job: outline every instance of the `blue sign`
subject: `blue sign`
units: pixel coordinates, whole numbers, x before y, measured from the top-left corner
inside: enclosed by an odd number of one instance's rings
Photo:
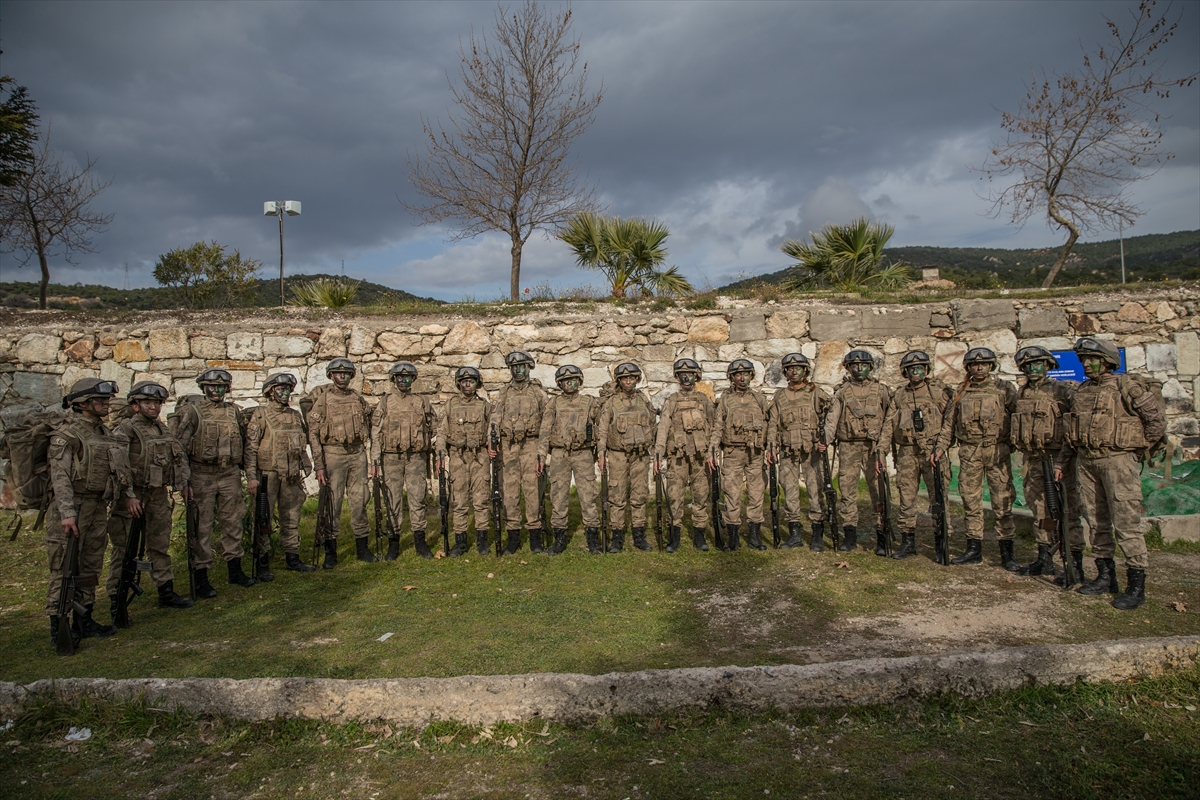
[[[1086,378],[1083,367],[1076,353],[1072,350],[1064,350],[1062,351],[1051,351],[1061,366],[1057,369],[1048,371],[1047,377],[1057,380],[1070,380],[1082,383]],[[1121,362],[1120,367],[1112,372],[1116,373],[1124,373],[1126,369],[1125,348],[1118,348]]]

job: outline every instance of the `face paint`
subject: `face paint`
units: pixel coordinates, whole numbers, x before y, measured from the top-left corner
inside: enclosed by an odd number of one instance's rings
[[[222,402],[223,398],[227,392],[227,387],[223,384],[206,384],[204,387],[204,392],[206,396],[211,402],[218,403]]]
[[[734,386],[740,389],[744,389],[749,385],[751,377],[749,373],[743,372],[739,372],[731,376],[731,381]]]
[[[785,371],[785,376],[789,384],[794,385],[802,383],[808,370],[801,366],[790,366]]]
[[[1097,378],[1103,374],[1105,370],[1105,363],[1103,359],[1098,356],[1083,355],[1081,359],[1085,374],[1089,379],[1093,379]]]
[[[395,384],[402,392],[409,392],[414,381],[413,376],[405,374],[400,374],[395,376],[394,380]]]
[[[466,397],[470,397],[476,393],[476,381],[472,378],[463,378],[458,383],[459,391]]]
[[[524,363],[516,364],[511,367],[511,373],[514,381],[518,383],[522,383],[527,381],[529,377],[529,365]]]
[[[854,382],[863,382],[868,378],[871,370],[871,365],[864,362],[854,362],[849,367],[849,371]]]
[[[283,385],[276,386],[273,392],[273,399],[277,402],[286,406],[289,402],[292,389],[290,387]]]
[[[571,394],[578,392],[581,384],[577,378],[569,378],[562,381],[561,385],[564,392]]]
[[[991,371],[991,365],[983,362],[973,362],[967,366],[969,377],[974,382],[980,382],[987,378]]]
[[[334,384],[340,389],[345,389],[348,385],[351,377],[351,373],[345,372],[333,372],[331,378]]]
[[[1022,370],[1030,379],[1033,382],[1038,382],[1045,378],[1048,370],[1048,366],[1047,362],[1040,360],[1029,362],[1023,365]]]
[[[924,380],[927,374],[927,369],[925,365],[918,364],[908,367],[908,376],[910,384],[914,385],[918,384]]]
[[[154,420],[160,416],[162,404],[160,400],[147,399],[137,400],[137,410],[140,414],[148,419]]]
[[[694,387],[696,380],[694,374],[689,372],[690,373],[684,373],[678,376],[678,380],[682,388],[689,390]]]
[[[638,379],[634,376],[622,376],[619,380],[619,384],[622,391],[628,394],[633,392],[636,386]]]

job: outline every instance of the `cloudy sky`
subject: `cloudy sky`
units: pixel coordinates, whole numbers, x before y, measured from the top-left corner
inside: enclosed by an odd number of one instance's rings
[[[450,245],[445,230],[419,225],[400,203],[418,199],[407,178],[406,156],[421,146],[421,115],[445,119],[452,108],[446,73],[457,75],[459,41],[491,25],[496,5],[485,3],[295,2],[4,2],[0,6],[0,70],[30,88],[55,147],[77,161],[92,157],[112,185],[96,204],[115,219],[75,268],[55,258],[51,277],[56,283],[95,282],[131,286],[153,285],[152,263],[169,249],[212,238],[264,263],[267,276],[278,267],[278,223],[261,215],[265,199],[299,199],[304,213],[286,222],[287,272],[341,272],[437,298],[493,300],[508,291],[508,241],[498,234]],[[808,2],[576,2],[572,9],[593,86],[605,89],[595,122],[572,151],[611,214],[657,217],[670,226],[670,259],[699,287],[783,268],[780,240],[864,214],[896,225],[896,245],[1027,247],[1056,245],[1062,238],[1038,220],[1020,230],[986,216],[985,187],[968,167],[981,163],[999,132],[997,109],[1014,109],[1033,70],[1068,70],[1106,36],[1104,18],[1129,19],[1126,2]],[[1200,85],[1159,103],[1173,160],[1131,190],[1145,212],[1131,234],[1200,228]],[[525,251],[522,286],[598,284],[596,275],[577,270],[564,245],[536,233]],[[1180,30],[1165,53],[1169,75],[1200,70],[1200,3],[1182,3]],[[2,255],[0,280],[35,280],[34,268]]]

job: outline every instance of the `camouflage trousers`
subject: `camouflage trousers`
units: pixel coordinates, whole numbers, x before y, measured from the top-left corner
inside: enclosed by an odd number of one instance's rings
[[[838,465],[837,470],[839,495],[838,512],[842,525],[856,527],[858,523],[858,510],[857,493],[860,474],[866,478],[872,508],[877,507],[879,500],[874,468],[876,453],[876,443],[869,440],[838,441],[837,446]]]
[[[788,523],[800,523],[803,518],[799,488],[803,484],[808,496],[808,518],[810,523],[819,523],[823,521],[822,505],[821,454],[815,447],[806,454],[799,451],[780,452],[777,468],[779,485],[783,488],[785,497],[784,501],[785,519]]]
[[[912,533],[916,530],[919,501],[919,487],[923,478],[930,499],[934,496],[934,466],[928,459],[933,447],[922,448],[916,445],[897,445],[895,452],[895,464],[896,470],[895,481],[899,502],[897,525],[901,533]]]
[[[1114,452],[1110,455],[1099,458],[1078,457],[1077,462],[1080,495],[1084,514],[1092,530],[1092,552],[1094,557],[1112,559],[1115,553],[1115,545],[1119,545],[1125,557],[1127,567],[1146,570],[1148,566],[1147,550],[1141,528],[1143,510],[1140,477],[1141,463],[1133,453]]]
[[[647,523],[646,505],[649,489],[649,480],[651,457],[647,452],[630,452],[607,450],[605,454],[608,473],[610,519],[613,530],[624,531],[627,508],[631,526],[635,528],[644,528]]]
[[[134,489],[143,506],[144,532],[144,548],[152,567],[151,579],[156,588],[173,579],[169,550],[173,508],[167,487]],[[114,504],[107,528],[111,549],[106,589],[108,596],[116,596],[132,518],[128,515],[123,498]]]
[[[1032,511],[1035,522],[1034,529],[1036,541],[1039,545],[1054,545],[1056,527],[1050,518],[1046,502],[1046,495],[1042,464],[1042,454],[1025,454],[1027,468],[1023,486],[1025,505]],[[1083,509],[1078,480],[1076,459],[1070,459],[1064,467],[1062,485],[1066,506],[1068,539],[1070,550],[1082,551],[1086,545],[1082,519]],[[1057,453],[1051,453],[1047,457],[1053,465]],[[1140,482],[1138,488],[1140,499]]]
[[[732,446],[723,448],[721,467],[722,517],[727,526],[738,527],[742,521],[742,494],[744,485],[746,493],[745,521],[761,524],[764,520],[763,508],[766,482],[763,451],[747,447]]]
[[[201,465],[193,465],[190,483],[195,501],[199,508],[199,516],[196,539],[194,543],[193,561],[195,569],[210,569],[213,563],[212,532],[215,518],[220,526],[220,541],[223,561],[239,560],[244,555],[243,542],[243,523],[247,514],[247,507],[242,490],[241,472],[238,466],[220,467],[208,467]]]
[[[491,463],[485,448],[472,449],[451,447],[448,454],[447,467],[453,528],[455,535],[467,533],[470,512],[474,510],[474,522],[478,540],[480,530],[486,535],[488,526],[490,494],[490,471]]]
[[[269,508],[276,510],[280,543],[283,552],[299,555],[300,549],[300,537],[298,527],[301,515],[301,508],[307,497],[302,477],[298,475],[291,482],[277,472],[267,472],[262,475],[266,479]],[[256,535],[254,545],[254,554],[263,555],[270,552],[270,542],[261,542]]]
[[[600,524],[597,502],[598,489],[596,481],[595,460],[590,449],[570,451],[564,448],[553,448],[550,454],[549,469],[549,488],[553,511],[551,520],[553,528],[564,529],[568,527],[569,502],[569,491],[573,474],[581,507],[582,520],[585,527],[596,527]],[[611,480],[610,476],[610,498],[611,494]]]
[[[396,533],[400,533],[403,521],[405,494],[407,498],[410,529],[415,532],[427,530],[427,512],[429,452],[411,452],[395,453],[383,452],[381,456],[382,475]]]
[[[331,445],[324,445],[325,475],[331,490],[331,498],[335,512],[335,518],[339,519],[344,497],[350,503],[351,529],[355,538],[366,538],[369,534],[369,526],[366,508],[369,494],[368,484],[367,454],[364,445]],[[339,525],[334,531],[335,539],[340,532]]]
[[[108,506],[101,495],[81,495],[77,493],[75,497],[76,523],[80,533],[78,572],[82,579],[77,579],[75,600],[84,605],[94,604],[97,583],[102,570],[107,539]],[[45,537],[50,573],[45,615],[54,617],[57,613],[57,603],[62,584],[63,563],[66,555],[67,535],[63,529],[61,517],[57,502],[51,497],[45,520]]]
[[[534,510],[538,498],[537,459],[538,443],[536,439],[527,439],[523,442],[501,442],[502,474],[502,495],[504,500],[505,522],[505,530],[519,530],[522,525],[522,514],[520,500],[523,492],[525,502],[525,519],[529,521],[530,527],[540,526],[541,510]]]
[[[696,528],[705,528],[709,521],[710,486],[708,473],[704,457],[698,454],[693,456],[680,453],[669,456],[664,459],[666,492],[673,526],[683,527],[686,504],[686,492],[691,489],[691,510],[692,526]]]
[[[963,503],[966,526],[966,539],[971,540],[982,540],[984,535],[983,480],[987,479],[992,509],[996,520],[996,534],[999,541],[1013,540],[1015,533],[1015,527],[1012,511],[1015,492],[1012,474],[1010,447],[1003,442],[991,446],[960,444],[959,449],[960,472],[959,477],[959,492]]]

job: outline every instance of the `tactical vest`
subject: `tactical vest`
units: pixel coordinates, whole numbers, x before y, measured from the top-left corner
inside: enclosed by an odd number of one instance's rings
[[[956,424],[954,433],[960,443],[970,445],[991,446],[1006,439],[1009,427],[1005,387],[998,379],[991,379],[979,386],[971,384],[963,391],[959,400]]]
[[[522,443],[528,438],[536,438],[540,431],[541,413],[536,392],[540,391],[533,385],[529,383],[524,390],[515,390],[511,385],[504,388],[497,404],[500,409],[500,416],[497,423],[501,435],[507,440],[516,443]]]
[[[75,440],[79,445],[73,452],[71,481],[74,494],[109,494],[116,475],[127,457],[128,441],[123,438],[118,439],[102,426],[93,426],[79,419],[61,428],[56,435]]]
[[[610,399],[609,424],[606,447],[611,450],[632,453],[645,453],[653,446],[654,432],[654,416],[651,408],[640,394],[627,395],[619,394]]]
[[[468,401],[456,396],[447,401],[446,407],[447,423],[447,445],[459,448],[479,448],[486,445],[485,416],[485,403],[477,399]]]
[[[1114,450],[1123,451],[1139,450],[1147,446],[1142,419],[1127,409],[1121,395],[1120,381],[1116,380],[1101,382],[1088,380],[1076,391],[1072,403],[1072,411],[1063,418],[1066,434],[1073,446],[1081,450],[1090,451]]]
[[[215,404],[206,400],[190,404],[198,419],[196,429],[189,443],[188,454],[192,461],[207,466],[223,466],[240,465],[243,460],[243,433],[238,423],[238,409],[230,403]]]
[[[432,433],[424,400],[414,395],[390,395],[385,395],[376,413],[383,415],[380,423],[381,451],[390,453],[411,452],[427,452],[430,448]]]
[[[762,449],[766,424],[766,417],[759,397],[750,390],[739,392],[732,389],[722,395],[721,402],[724,409],[724,428],[721,434],[721,444],[732,446],[743,446],[758,449]]]
[[[137,489],[157,488],[169,485],[176,486],[175,466],[175,455],[179,446],[177,440],[171,435],[166,426],[157,420],[145,424],[136,418],[123,424],[119,430],[130,438],[129,458],[133,484]]]
[[[577,394],[573,396],[564,395],[554,398],[555,410],[554,424],[549,434],[549,443],[551,447],[578,450],[591,444],[587,430],[595,400],[589,396]]]
[[[908,384],[896,390],[894,400],[897,409],[894,439],[898,445],[931,445],[937,438],[942,427],[943,417],[939,403],[945,394],[943,385],[926,379],[914,390]],[[916,410],[920,410],[924,428],[922,432],[915,429],[914,414]]]
[[[1024,452],[1035,452],[1058,451],[1062,448],[1064,433],[1063,416],[1057,397],[1059,387],[1055,381],[1044,380],[1038,385],[1027,384],[1019,389],[1015,408],[1010,425],[1010,442],[1015,448]]]
[[[262,433],[257,454],[258,468],[261,472],[274,472],[292,481],[303,474],[306,438],[302,417],[299,412],[289,408],[278,409],[261,406],[254,411]]]
[[[674,404],[668,431],[667,448],[671,453],[705,454],[708,450],[708,439],[709,423],[705,405],[708,397],[694,390],[689,392],[679,392],[673,396]]]
[[[816,387],[809,383],[798,390],[786,389],[776,393],[775,400],[778,417],[778,445],[786,452],[809,453],[820,437],[820,418],[817,405],[820,394]]]
[[[878,440],[882,431],[887,402],[886,390],[878,382],[871,380],[862,385],[847,382],[834,395],[842,401],[842,408],[838,423],[837,438],[842,441]]]
[[[314,405],[318,410],[319,419],[315,433],[322,444],[331,444],[349,446],[364,442],[368,437],[364,402],[357,392],[351,391],[343,392],[334,388],[329,388],[318,397]]]

